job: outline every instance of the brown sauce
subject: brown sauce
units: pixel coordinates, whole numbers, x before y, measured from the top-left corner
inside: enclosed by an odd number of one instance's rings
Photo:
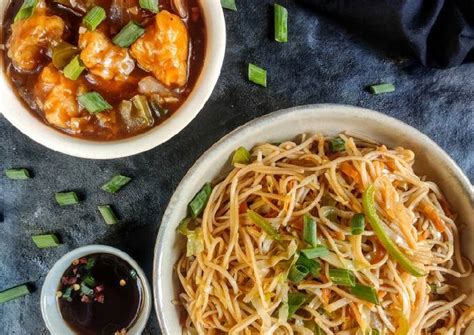
[[[137,318],[142,306],[142,285],[134,270],[127,262],[111,254],[91,254],[76,261],[65,271],[58,289],[58,299],[61,315],[71,329],[78,334],[90,335],[95,334],[107,335],[129,329]],[[87,286],[84,290],[83,285]]]
[[[148,131],[152,127],[145,127],[138,129],[130,129],[125,123],[119,112],[119,104],[124,100],[129,100],[139,93],[137,83],[142,79],[153,74],[142,69],[137,64],[126,82],[118,83],[113,80],[105,80],[97,76],[90,76],[87,70],[81,75],[81,79],[88,91],[95,91],[100,93],[114,109],[110,112],[105,112],[113,115],[114,124],[105,126],[93,114],[82,132],[74,132],[67,128],[54,126],[46,120],[44,113],[38,105],[35,93],[35,86],[43,69],[51,63],[51,58],[44,53],[41,57],[40,64],[33,72],[27,73],[16,68],[7,55],[8,49],[3,50],[3,60],[4,68],[15,92],[29,110],[44,122],[54,128],[72,136],[90,140],[105,141],[112,141],[130,137]],[[169,87],[176,94],[177,100],[170,103],[164,102],[160,107],[168,113],[153,113],[153,128],[160,124],[177,110],[184,102],[192,90],[201,72],[204,62],[206,43],[206,30],[202,11],[198,0],[183,0],[188,12],[188,16],[182,19],[186,26],[189,38],[188,71],[187,81],[185,85],[180,87]],[[154,13],[140,9],[132,14],[117,16],[117,3],[127,8],[139,7],[139,0],[76,0],[69,3],[86,3],[101,6],[107,11],[107,17],[101,25],[101,31],[106,32],[108,38],[112,39],[130,20],[134,20],[145,28],[154,22]],[[79,29],[85,12],[80,9],[66,6],[69,0],[46,0],[47,14],[59,16],[66,23],[66,28],[61,40],[77,46],[78,42]],[[6,11],[3,24],[2,39],[5,45],[12,34],[11,24],[23,1],[10,1]],[[179,16],[171,0],[159,0],[160,11],[165,10]]]

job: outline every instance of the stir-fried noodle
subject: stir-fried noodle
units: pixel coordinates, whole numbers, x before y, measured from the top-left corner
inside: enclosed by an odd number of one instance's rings
[[[342,134],[337,138],[303,135],[297,141],[274,144],[266,143],[252,148],[250,160],[234,164],[234,168],[220,181],[215,184],[201,215],[187,220],[181,230],[188,238],[187,251],[175,266],[183,289],[179,299],[186,312],[183,321],[184,332],[190,334],[455,334],[461,334],[474,316],[474,308],[465,304],[466,295],[453,285],[452,278],[470,277],[472,266],[460,253],[459,230],[454,221],[455,217],[437,185],[416,175],[412,168],[415,158],[413,151],[398,147],[391,150],[382,145]]]

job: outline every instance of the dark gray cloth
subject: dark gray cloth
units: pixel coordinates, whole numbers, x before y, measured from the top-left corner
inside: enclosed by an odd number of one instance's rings
[[[303,0],[304,2],[336,17],[343,22],[349,23],[352,27],[363,30],[373,35],[409,49],[420,61],[424,65],[434,67],[450,67],[474,60],[474,0]]]

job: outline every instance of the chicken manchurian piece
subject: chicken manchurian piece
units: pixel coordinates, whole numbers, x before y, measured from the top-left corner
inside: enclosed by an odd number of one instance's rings
[[[61,40],[65,27],[64,21],[59,16],[49,16],[45,14],[44,8],[38,8],[33,16],[25,20],[20,20],[11,25],[12,33],[7,45],[8,51],[8,56],[11,60],[13,65],[20,71],[30,72],[34,70],[41,64],[43,55],[47,52],[47,50],[55,45]]]
[[[187,29],[180,17],[164,10],[156,15],[155,22],[146,28],[146,33],[131,46],[131,54],[137,61],[142,68],[153,73],[155,77],[167,86],[175,85],[182,86],[186,84],[188,75],[187,66],[189,43],[189,38]]]
[[[75,81],[68,79],[51,64],[46,67],[42,71],[35,86],[35,92],[37,103],[40,108],[44,113],[46,120],[51,124],[57,127],[65,129],[69,129],[74,133],[81,132],[81,126],[91,117],[85,112],[81,112],[76,97],[86,92],[86,88],[79,79]]]
[[[80,57],[84,64],[92,74],[100,77],[105,80],[125,81],[133,70],[135,66],[135,62],[130,56],[127,49],[121,48],[113,44],[105,34],[97,30],[95,31],[87,31],[79,35],[79,46],[82,50]]]

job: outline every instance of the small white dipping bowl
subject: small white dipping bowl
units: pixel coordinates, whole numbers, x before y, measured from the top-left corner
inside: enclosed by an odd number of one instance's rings
[[[181,182],[170,201],[163,218],[155,247],[154,276],[153,280],[155,307],[163,333],[171,335],[180,334],[179,309],[171,302],[177,299],[177,294],[181,287],[173,267],[185,248],[184,239],[176,233],[176,229],[180,221],[185,217],[188,204],[205,183],[214,180],[225,168],[229,169],[229,158],[235,149],[241,146],[250,148],[259,143],[291,140],[301,133],[320,133],[326,135],[336,135],[343,132],[351,132],[384,144],[390,147],[402,146],[415,152],[416,156],[415,172],[419,175],[424,175],[438,184],[459,217],[457,223],[467,225],[462,234],[462,253],[472,261],[474,260],[474,245],[471,240],[474,235],[474,194],[472,186],[467,178],[453,160],[435,143],[422,133],[400,121],[380,113],[362,108],[339,105],[322,104],[297,107],[273,113],[252,121],[230,133],[215,144],[200,158],[188,172]],[[474,276],[463,279],[462,289],[469,295],[468,303],[474,304]]]
[[[163,123],[142,134],[130,138],[114,141],[93,141],[76,138],[65,134],[47,125],[37,117],[32,114],[22,103],[16,95],[3,70],[0,75],[0,97],[1,101],[0,110],[7,120],[23,133],[35,141],[53,150],[73,156],[92,159],[111,159],[129,156],[149,150],[165,142],[178,133],[194,119],[210,96],[219,77],[224,57],[226,44],[226,29],[223,11],[219,0],[202,0],[200,1],[206,27],[206,36],[207,44],[203,67],[200,75],[191,93],[181,107]],[[3,22],[4,12],[11,1],[0,1],[0,22]],[[3,68],[2,60],[0,64]]]
[[[40,300],[42,316],[48,329],[52,335],[72,335],[77,334],[71,330],[63,319],[57,301],[56,293],[58,289],[61,279],[64,273],[71,265],[73,261],[82,257],[93,254],[102,253],[114,255],[128,263],[137,273],[142,285],[142,305],[138,315],[132,327],[128,330],[128,334],[133,335],[137,335],[141,334],[147,323],[152,307],[151,297],[152,293],[146,277],[144,273],[137,263],[127,254],[113,247],[102,245],[88,245],[90,246],[81,247],[66,254],[56,262],[49,272],[46,278],[41,291],[41,300]]]

